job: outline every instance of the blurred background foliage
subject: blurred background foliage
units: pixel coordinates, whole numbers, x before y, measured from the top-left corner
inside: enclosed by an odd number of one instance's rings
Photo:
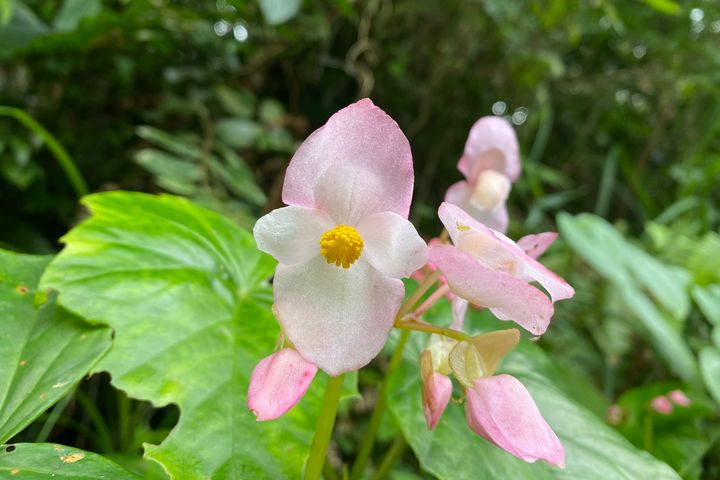
[[[78,190],[50,147],[53,140],[65,147],[92,191],[123,189],[180,194],[227,215],[248,228],[261,213],[279,205],[283,170],[299,142],[333,112],[360,97],[369,96],[397,120],[413,145],[416,179],[414,219],[427,239],[437,233],[436,209],[447,187],[461,177],[455,167],[470,126],[480,115],[503,115],[515,125],[521,144],[524,172],[510,196],[511,236],[559,228],[564,240],[553,248],[544,261],[576,286],[576,299],[559,304],[553,327],[539,344],[556,359],[591,379],[610,407],[608,420],[636,445],[651,452],[687,478],[720,478],[720,246],[719,225],[720,183],[720,4],[713,0],[678,2],[670,0],[449,0],[442,2],[407,0],[214,0],[0,0],[0,105],[17,108],[43,125],[52,138],[0,111],[0,246],[28,253],[57,252],[58,238],[83,216],[77,205]],[[106,379],[96,377],[84,383],[58,414],[48,413],[22,438],[59,438],[67,444],[136,459],[142,441],[159,441],[178,416],[176,410],[153,411],[148,405],[113,395]],[[677,387],[688,393],[693,406],[663,416],[649,407],[652,399]],[[339,453],[352,450],[359,436],[349,427],[339,440]],[[371,369],[360,377],[368,393],[378,378]],[[361,407],[352,417],[361,430],[367,419]]]

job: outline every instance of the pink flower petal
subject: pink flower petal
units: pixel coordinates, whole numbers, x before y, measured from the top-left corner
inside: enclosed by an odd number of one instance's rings
[[[487,307],[500,319],[514,321],[535,335],[541,335],[547,329],[554,310],[550,299],[542,292],[522,280],[502,271],[496,271],[486,267],[466,253],[453,246],[430,246],[428,252],[430,262],[434,263],[443,273],[452,291],[457,295],[473,304]]]
[[[690,399],[686,395],[683,391],[679,390],[673,390],[667,394],[668,398],[674,403],[680,406],[685,407],[689,406],[691,403]]]
[[[283,190],[283,200],[286,204],[324,209],[338,223],[354,224],[365,216],[390,210],[407,219],[413,188],[413,173],[412,158],[409,143],[395,121],[368,99],[363,99],[335,113],[326,124],[311,134],[298,149],[287,168]]]
[[[317,367],[303,358],[295,349],[285,348],[263,359],[254,368],[250,381],[247,402],[250,409],[256,416],[258,421],[272,420],[281,416],[297,404],[306,392],[317,371]]]
[[[451,185],[446,192],[444,200],[450,203],[461,206],[468,204],[470,196],[472,195],[473,190],[469,183],[463,180]]]
[[[275,306],[278,319],[288,337],[302,355],[332,376],[363,367],[374,358],[384,345],[403,297],[404,288],[401,280],[389,278],[379,272],[361,256],[348,270],[327,263],[322,256],[318,256],[308,262],[291,266],[280,264],[276,270],[274,285]]]
[[[463,155],[458,164],[458,168],[472,184],[482,171],[490,169],[503,173],[513,182],[519,177],[521,168],[518,143],[514,129],[509,123],[500,117],[488,116],[479,119],[471,128],[465,146]]]
[[[480,262],[491,268],[501,268],[526,281],[538,281],[550,295],[553,302],[572,297],[575,293],[573,288],[559,276],[545,267],[527,254],[514,242],[503,234],[491,229],[477,221],[470,215],[457,206],[444,201],[440,207],[438,213],[441,220],[450,234],[454,244],[463,250],[468,252]]]
[[[651,407],[657,412],[663,415],[668,415],[672,412],[673,408],[671,401],[667,397],[663,396],[659,396],[654,398],[651,402]]]
[[[466,390],[467,398],[465,408],[468,425],[474,432],[513,455],[530,463],[541,460],[564,469],[565,451],[559,439],[544,419],[526,388],[516,379],[508,374],[476,379],[472,388]]]
[[[274,210],[259,219],[256,223],[253,232],[259,249],[271,255],[281,263],[291,265],[305,262],[320,254],[320,239],[322,234],[329,229],[333,228],[334,224],[328,215],[321,210],[295,206],[290,206]]]
[[[558,237],[558,232],[542,232],[544,233],[526,235],[517,241],[517,245],[529,256],[536,259],[546,251]]]
[[[447,191],[445,197],[446,202],[459,206],[474,218],[493,229],[504,232],[507,228],[509,219],[506,205],[504,201],[492,209],[482,209],[475,206],[471,200],[473,192],[473,188],[465,181],[461,181],[452,185]]]
[[[393,212],[383,212],[371,215],[362,219],[357,226],[357,230],[364,242],[364,248],[362,254],[372,266],[387,276],[394,278],[404,278],[408,277],[427,262],[427,246],[414,227],[408,220]]]
[[[450,326],[450,328],[457,330],[462,330],[464,327],[464,323],[467,311],[469,305],[468,301],[454,295],[451,300],[452,312],[452,316],[453,320]]]
[[[430,430],[434,429],[448,404],[452,394],[452,383],[449,377],[433,371],[430,375],[423,379],[422,396],[423,410],[426,423]]]

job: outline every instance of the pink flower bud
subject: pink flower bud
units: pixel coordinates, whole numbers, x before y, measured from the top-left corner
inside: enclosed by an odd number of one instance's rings
[[[659,413],[663,415],[668,415],[672,412],[673,408],[672,404],[669,399],[665,396],[658,396],[653,399],[651,403],[652,409]]]
[[[689,406],[691,404],[691,400],[685,395],[685,393],[680,390],[673,390],[667,394],[668,398],[674,403],[680,406],[685,407]]]

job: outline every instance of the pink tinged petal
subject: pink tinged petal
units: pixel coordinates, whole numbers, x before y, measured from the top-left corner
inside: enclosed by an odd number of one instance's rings
[[[478,208],[477,203],[472,201],[473,193],[473,188],[465,180],[454,184],[447,190],[444,201],[458,206],[467,211],[472,217],[493,229],[504,232],[507,228],[508,222],[508,213],[504,200],[490,209]]]
[[[452,383],[449,377],[442,373],[437,373],[441,366],[435,363],[433,354],[437,352],[438,348],[435,348],[436,352],[429,349],[425,350],[421,358],[421,376],[423,381],[422,392],[422,401],[424,414],[427,426],[431,431],[435,428],[451,397],[452,393]],[[442,343],[433,345],[443,350]],[[446,358],[444,363],[448,364]],[[444,342],[441,338],[440,342]]]
[[[673,390],[667,394],[668,398],[674,403],[680,406],[685,407],[689,406],[691,403],[691,401],[682,390]]]
[[[673,408],[671,401],[667,397],[663,396],[658,396],[651,401],[651,405],[652,409],[659,413],[663,415],[668,415],[672,412]]]
[[[467,204],[473,192],[473,189],[467,181],[460,181],[450,186],[446,192],[444,201],[457,205],[462,206]]]
[[[565,452],[560,440],[544,419],[526,388],[516,379],[508,374],[476,379],[473,387],[466,390],[467,398],[465,408],[468,425],[474,432],[513,455],[530,463],[541,460],[564,469]]]
[[[503,173],[513,182],[519,177],[521,168],[518,143],[514,129],[509,123],[500,117],[489,116],[480,118],[471,128],[465,146],[463,155],[458,164],[458,168],[466,177],[469,181],[474,182],[481,172],[490,169]]]
[[[286,171],[283,190],[283,201],[287,204],[325,209],[338,223],[354,224],[361,218],[378,212],[391,211],[407,219],[413,188],[413,166],[409,143],[395,121],[367,98],[342,109],[329,118],[326,124],[311,134],[297,150]]]
[[[408,220],[393,212],[384,212],[371,215],[362,219],[357,226],[357,230],[364,242],[364,246],[362,254],[370,264],[383,274],[393,278],[407,278],[427,262],[427,246],[414,227]]]
[[[471,255],[489,268],[503,270],[526,281],[538,281],[550,295],[553,302],[572,297],[575,293],[573,288],[563,279],[528,255],[514,242],[503,234],[491,229],[475,220],[472,216],[453,204],[443,203],[440,207],[438,213],[441,220],[450,234],[454,244]]]
[[[542,232],[544,233],[526,235],[517,241],[517,245],[529,256],[536,259],[546,251],[558,237],[558,232]]]
[[[469,304],[467,300],[454,296],[451,300],[452,312],[452,316],[453,320],[450,326],[450,328],[457,330],[462,330],[464,326],[464,322]]]
[[[255,366],[250,381],[248,395],[248,406],[255,415],[258,421],[263,421],[276,419],[284,414],[300,401],[306,392],[317,371],[317,367],[303,358],[295,349],[286,348],[263,359]]]
[[[450,400],[452,393],[452,382],[448,376],[434,372],[423,380],[422,396],[423,410],[426,423],[430,430],[434,429]]]
[[[347,269],[328,264],[321,255],[305,263],[291,266],[280,264],[276,270],[274,282],[274,293],[277,316],[287,336],[301,354],[329,374],[334,376],[363,367],[373,359],[384,345],[403,297],[404,288],[401,280],[389,278],[379,272],[362,257]]]
[[[289,206],[274,210],[259,219],[254,226],[253,233],[259,249],[271,255],[281,263],[287,265],[292,265],[305,262],[320,254],[320,238],[323,233],[334,226],[333,222],[325,212],[316,209],[294,206]]]
[[[447,246],[431,246],[428,250],[430,262],[435,263],[443,273],[453,293],[473,304],[488,307],[494,315],[503,320],[512,320],[535,335],[541,335],[547,329],[554,310],[552,302],[544,293],[524,281],[505,272],[489,269],[468,254],[455,247]]]

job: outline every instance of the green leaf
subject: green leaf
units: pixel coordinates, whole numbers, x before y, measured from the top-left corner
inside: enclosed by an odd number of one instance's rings
[[[701,371],[707,389],[718,404],[720,404],[720,350],[713,347],[706,347],[701,350],[699,355]]]
[[[110,371],[114,385],[136,398],[148,400],[159,406],[176,403],[181,410],[179,422],[161,446],[145,444],[145,456],[161,463],[173,477],[189,480],[211,478],[297,478],[303,466],[320,406],[325,375],[319,375],[300,404],[278,421],[257,423],[245,404],[249,376],[256,362],[273,351],[279,330],[270,310],[272,293],[267,281],[275,266],[274,260],[256,249],[252,236],[225,218],[180,198],[123,192],[90,195],[83,200],[94,214],[64,237],[65,248],[47,270],[42,285],[58,289],[63,306],[114,327],[116,334],[112,349],[97,369]]]
[[[644,0],[642,1],[651,7],[656,10],[663,13],[673,15],[678,15],[682,11],[682,7],[674,1],[670,0]]]
[[[37,291],[36,286],[44,269],[51,257],[16,254],[0,250],[0,443],[5,442],[28,425],[54,403],[69,392],[78,381],[82,379],[110,346],[110,329],[93,327],[44,298],[45,293]],[[33,305],[36,296],[44,303],[37,308]]]
[[[13,2],[11,6],[11,15],[8,22],[0,27],[0,45],[2,45],[2,49],[0,49],[0,57],[7,57],[15,50],[23,47],[27,45],[36,37],[44,35],[50,32],[49,27],[37,17],[31,9],[21,2]]]
[[[435,430],[430,432],[425,425],[421,403],[421,382],[418,363],[424,340],[410,340],[401,366],[390,379],[389,406],[423,468],[443,480],[475,478],[550,479],[576,479],[591,480],[652,478],[656,480],[680,478],[673,470],[647,453],[636,448],[604,422],[559,388],[564,383],[562,378],[549,377],[557,366],[536,346],[524,340],[509,356],[501,367],[501,372],[512,374],[527,387],[547,421],[558,435],[566,450],[566,467],[563,471],[540,462],[529,464],[501,450],[472,432],[467,426],[462,406],[450,402]]]
[[[73,31],[83,18],[95,16],[100,13],[102,6],[100,0],[64,0],[53,22],[54,29],[60,32],[66,32]]]
[[[119,466],[106,458],[98,454],[56,444],[44,443],[22,443],[4,446],[0,450],[0,473],[3,478],[31,479],[40,480],[45,479],[98,480],[102,479],[123,480],[136,480],[138,477],[124,470]]]
[[[245,148],[251,146],[262,133],[262,128],[256,123],[250,120],[238,118],[228,118],[218,121],[216,128],[218,137],[228,146],[232,148]]]
[[[720,235],[714,232],[709,232],[699,241],[696,247],[692,252],[687,262],[687,267],[693,274],[697,282],[703,285],[714,282],[720,282]]]
[[[276,25],[284,23],[294,17],[299,11],[301,4],[301,0],[259,0],[260,9],[267,23],[271,25]]]
[[[190,139],[168,133],[156,128],[148,126],[139,126],[136,130],[137,135],[149,142],[166,149],[170,152],[181,157],[188,157],[194,159],[198,159],[202,158],[203,154],[199,147]]]
[[[692,296],[700,310],[708,321],[720,328],[720,285],[715,284],[704,287],[696,286],[692,289]]]
[[[664,264],[629,242],[611,225],[601,218],[590,214],[572,215],[562,214],[557,217],[561,234],[570,247],[595,269],[612,283],[625,306],[642,325],[644,332],[671,369],[686,381],[697,385],[699,381],[697,364],[692,352],[683,337],[681,328],[690,306],[687,291],[690,280],[689,274],[682,269]]]

